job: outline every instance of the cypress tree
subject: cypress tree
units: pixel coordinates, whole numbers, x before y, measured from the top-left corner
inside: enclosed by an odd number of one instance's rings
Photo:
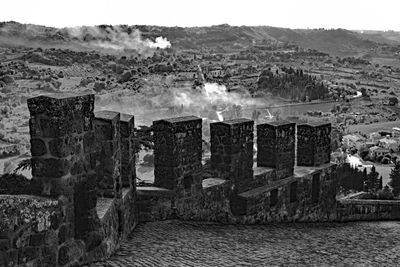
[[[376,172],[376,169],[374,165],[371,169],[371,172],[368,174],[367,179],[368,187],[368,191],[377,191],[379,188],[380,184],[379,184],[380,182],[378,176],[379,178],[379,174],[380,173]]]
[[[368,177],[366,168],[363,169],[363,175],[362,173],[363,179],[363,185],[364,191],[369,191],[370,187],[369,180],[368,182]]]
[[[398,196],[400,192],[400,164],[398,163],[396,163],[395,167],[391,169],[389,185],[393,188],[393,194],[396,196]]]

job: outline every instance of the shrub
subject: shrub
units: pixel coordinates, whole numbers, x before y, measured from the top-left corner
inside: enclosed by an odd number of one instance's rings
[[[393,200],[394,198],[394,196],[392,192],[388,186],[386,185],[385,187],[377,192],[377,198],[383,200]]]

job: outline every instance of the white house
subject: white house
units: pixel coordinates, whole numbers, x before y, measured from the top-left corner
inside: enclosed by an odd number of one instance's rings
[[[391,149],[395,152],[399,151],[399,144],[396,140],[385,137],[380,140],[379,141],[379,146],[386,149]]]

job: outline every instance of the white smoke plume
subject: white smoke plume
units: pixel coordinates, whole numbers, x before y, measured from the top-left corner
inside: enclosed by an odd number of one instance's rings
[[[233,113],[234,107],[240,106],[243,110],[248,109],[250,111],[242,114],[251,117],[251,112],[254,107],[261,107],[272,103],[266,98],[258,99],[252,98],[248,92],[228,92],[226,86],[213,83],[207,83],[201,87],[192,88],[191,84],[175,87],[174,86],[168,87],[160,86],[160,84],[167,84],[169,82],[161,79],[157,81],[153,81],[153,84],[147,84],[138,92],[133,92],[128,90],[100,95],[96,100],[96,108],[99,110],[106,109],[135,115],[135,120],[138,125],[144,124],[149,125],[155,120],[170,117],[175,117],[187,115],[193,115],[212,120],[221,120],[218,115],[222,115],[227,118],[227,113]]]
[[[130,32],[120,26],[106,27],[102,28],[98,27],[93,27],[81,26],[83,27],[66,28],[62,29],[65,31],[72,37],[77,40],[82,44],[90,47],[116,51],[121,52],[129,50],[134,50],[141,54],[149,51],[149,50],[158,48],[163,49],[171,47],[171,43],[164,37],[157,37],[154,41],[147,39],[143,39],[139,30],[135,29]]]
[[[244,92],[228,92],[228,91],[225,85],[220,85],[216,83],[205,83],[201,90],[194,93],[193,90],[179,90],[175,91],[174,96],[174,105],[180,105],[182,104],[186,107],[191,108],[200,108],[210,106],[217,106],[221,109],[231,105],[254,106],[261,104],[260,101],[256,100],[249,95],[248,91]]]
[[[151,42],[151,40],[149,44],[150,47],[164,49],[169,48],[171,47],[171,43],[165,38],[160,36],[155,39],[155,42]]]
[[[77,50],[95,50],[101,52],[105,52],[113,54],[120,54],[126,52],[132,52],[133,49],[139,54],[146,56],[152,55],[155,49],[165,49],[171,47],[171,43],[164,37],[158,36],[154,41],[142,38],[141,32],[137,29],[125,26],[85,26],[59,29],[55,28],[36,25],[15,23],[10,22],[0,27],[0,44],[7,44],[16,46],[39,47],[45,48],[50,47]]]

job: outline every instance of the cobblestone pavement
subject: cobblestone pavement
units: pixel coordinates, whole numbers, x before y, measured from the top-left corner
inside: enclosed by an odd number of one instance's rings
[[[400,222],[367,222],[312,224],[278,224],[253,226],[235,225],[225,225],[193,222],[165,221],[139,225],[132,234],[128,241],[123,244],[118,252],[107,261],[94,264],[90,266],[204,266],[400,266]]]

